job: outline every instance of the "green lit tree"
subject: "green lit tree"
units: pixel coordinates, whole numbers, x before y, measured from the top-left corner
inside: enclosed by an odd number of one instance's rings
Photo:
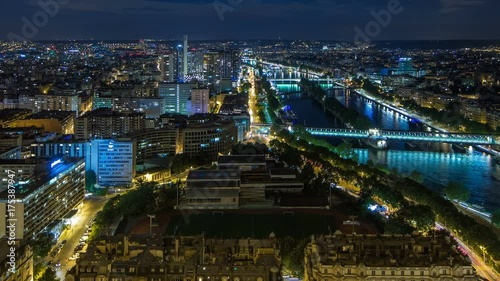
[[[447,197],[452,200],[457,200],[461,202],[465,202],[469,199],[470,195],[470,191],[461,183],[457,182],[451,182],[445,187],[444,192]]]
[[[492,222],[496,227],[500,227],[500,209],[497,210],[492,213]]]
[[[97,182],[97,179],[95,171],[91,170],[87,170],[85,174],[85,180],[86,190],[90,192],[94,192],[95,191],[94,187]]]
[[[45,271],[41,277],[36,281],[60,281],[58,277],[57,279],[56,273],[53,268],[49,267],[47,267]]]

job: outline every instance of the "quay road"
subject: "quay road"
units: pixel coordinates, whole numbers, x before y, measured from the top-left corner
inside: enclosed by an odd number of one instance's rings
[[[500,275],[497,273],[489,266],[485,263],[483,258],[478,255],[473,251],[453,233],[455,239],[458,244],[466,253],[469,257],[471,261],[473,266],[476,270],[478,275],[490,281],[500,280]],[[439,230],[447,228],[442,225],[436,221],[436,228]]]

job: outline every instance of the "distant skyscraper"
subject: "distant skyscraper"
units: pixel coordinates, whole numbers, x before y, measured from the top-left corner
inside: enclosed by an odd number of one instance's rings
[[[159,86],[159,97],[164,98],[164,113],[179,113],[184,115],[188,115],[187,108],[187,101],[191,96],[191,90],[197,86],[197,84],[185,83],[161,83]]]
[[[183,79],[183,73],[182,75],[183,68],[182,64],[183,56],[182,54],[183,50],[183,46],[182,44],[178,44],[176,47],[175,52],[175,56],[174,60],[175,62],[174,69],[175,77],[174,82],[177,81],[179,81]]]
[[[219,53],[215,52],[209,52],[204,54],[204,71],[203,69],[204,77],[204,83],[212,87],[216,84],[219,79],[220,81],[220,62]]]
[[[176,78],[175,67],[175,58],[174,54],[168,54],[170,55],[165,55],[161,57],[161,66],[160,64],[162,78],[161,79],[168,82],[174,82]]]
[[[169,72],[168,81],[170,82],[174,82],[175,80],[176,75],[175,70],[175,61],[174,54],[170,54],[169,57],[168,74]]]
[[[191,114],[193,115],[199,113],[208,113],[209,111],[209,89],[193,89],[191,92]]]
[[[420,77],[420,76],[425,74],[425,72],[419,71],[420,70],[414,68],[412,58],[407,57],[403,57],[399,59],[398,64],[399,62],[398,68],[393,70],[393,74],[396,75],[408,75],[416,77]]]
[[[399,71],[403,72],[408,71],[414,71],[413,63],[412,59],[413,58],[403,57],[399,59]]]
[[[217,89],[217,85],[223,78],[227,79],[231,79],[233,81],[237,80],[239,69],[239,63],[240,59],[239,50],[224,50],[220,51],[214,51],[205,53],[204,58],[204,82],[208,84],[211,88]]]
[[[186,35],[184,36],[183,57],[183,79],[189,74],[188,71],[188,36]]]

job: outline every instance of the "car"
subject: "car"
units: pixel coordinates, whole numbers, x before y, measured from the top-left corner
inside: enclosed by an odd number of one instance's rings
[[[61,265],[61,263],[59,259],[55,265],[56,267],[60,267]]]
[[[67,243],[67,240],[63,240],[61,243],[62,247],[63,246]]]

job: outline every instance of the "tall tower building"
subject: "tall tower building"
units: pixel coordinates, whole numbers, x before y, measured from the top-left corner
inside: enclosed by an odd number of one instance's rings
[[[208,113],[209,111],[209,89],[192,89],[191,94],[191,115],[197,114],[200,113]]]
[[[169,57],[168,74],[168,81],[170,82],[174,82],[175,80],[175,61],[174,54],[170,54]]]
[[[186,34],[184,37],[183,55],[183,80],[188,74],[188,37]]]
[[[190,84],[186,83],[159,83],[159,97],[164,99],[164,113],[177,113],[187,115],[190,113],[187,109],[187,102],[191,95],[191,90],[198,85],[194,83]]]

